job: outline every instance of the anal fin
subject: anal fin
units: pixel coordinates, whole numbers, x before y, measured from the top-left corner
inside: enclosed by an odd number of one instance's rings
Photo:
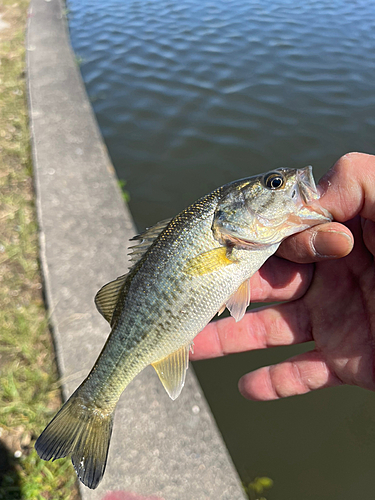
[[[188,368],[190,344],[183,347],[164,358],[152,364],[158,375],[160,380],[171,399],[175,400],[180,394],[185,382],[187,368]]]

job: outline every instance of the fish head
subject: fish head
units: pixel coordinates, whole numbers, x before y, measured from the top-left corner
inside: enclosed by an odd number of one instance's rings
[[[284,239],[293,234],[315,225],[331,221],[333,216],[319,204],[319,197],[312,172],[312,166],[299,169],[281,168],[259,175],[231,183],[223,187],[222,194],[214,215],[212,229],[214,237],[222,244],[231,245],[242,248],[280,243]]]

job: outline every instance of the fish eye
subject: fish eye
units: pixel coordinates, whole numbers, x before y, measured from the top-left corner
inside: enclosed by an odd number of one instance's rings
[[[275,190],[279,189],[284,186],[285,182],[285,178],[281,173],[277,172],[273,172],[266,174],[263,179],[263,182],[266,188],[273,190]]]

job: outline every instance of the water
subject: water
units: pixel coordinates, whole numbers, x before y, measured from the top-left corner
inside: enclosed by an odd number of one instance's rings
[[[352,150],[375,153],[375,3],[366,1],[308,1],[301,3],[284,0],[168,1],[70,0],[69,17],[73,46],[82,63],[81,70],[101,129],[119,178],[126,180],[131,199],[130,208],[139,229],[171,216],[202,195],[225,182],[284,165],[295,167],[312,164],[317,177],[323,174],[340,155]],[[257,367],[277,362],[301,351],[299,346],[242,354],[195,364],[195,368],[236,466],[244,480],[266,474],[276,482],[267,499],[336,500],[374,497],[375,395],[356,388],[337,388],[283,401],[263,403],[246,401],[237,392],[237,382],[240,376]]]

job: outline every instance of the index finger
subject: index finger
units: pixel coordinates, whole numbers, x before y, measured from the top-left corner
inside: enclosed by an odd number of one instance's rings
[[[197,336],[194,340],[194,352],[190,356],[191,360],[196,360],[222,356],[228,354],[276,346],[297,344],[312,340],[310,317],[302,299],[287,303],[260,308],[247,313],[241,321],[237,323],[233,318],[227,318],[208,324]]]
[[[319,189],[321,193],[320,202],[322,206],[330,211],[337,222],[345,222],[352,219],[358,215],[371,220],[375,220],[375,156],[362,153],[348,153],[339,159],[326,175],[319,181]]]

